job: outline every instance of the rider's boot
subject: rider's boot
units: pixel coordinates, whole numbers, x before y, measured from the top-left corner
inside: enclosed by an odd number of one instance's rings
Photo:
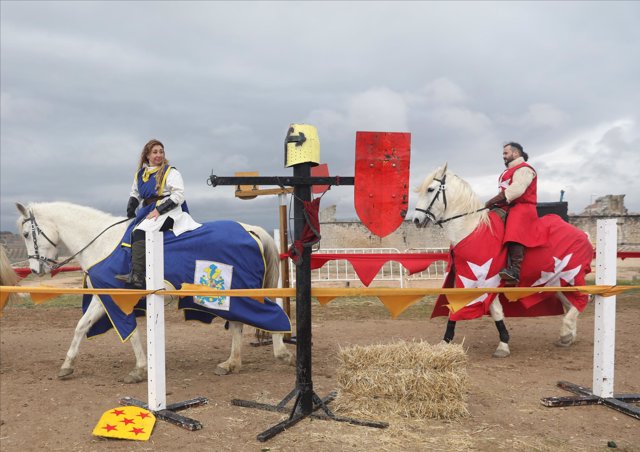
[[[134,241],[131,246],[131,251],[132,269],[131,273],[122,275],[116,275],[115,278],[125,282],[125,287],[131,289],[146,289],[146,282],[145,278],[146,274],[145,264],[146,266],[145,251],[145,239]]]
[[[520,279],[520,272],[522,263],[524,256],[524,245],[514,242],[508,242],[508,260],[509,264],[508,267],[499,272],[500,278],[504,281],[506,285],[514,286],[517,285]]]

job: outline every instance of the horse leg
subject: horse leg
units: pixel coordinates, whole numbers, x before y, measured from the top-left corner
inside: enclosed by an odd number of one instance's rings
[[[229,328],[232,334],[232,339],[231,352],[229,357],[225,362],[218,364],[214,372],[217,375],[226,375],[232,372],[240,370],[242,363],[241,357],[242,347],[242,336],[243,324],[239,322],[229,321]]]
[[[510,356],[510,350],[508,345],[509,339],[509,334],[504,322],[504,313],[498,297],[496,297],[490,306],[490,312],[493,319],[498,330],[500,339],[499,345],[492,355],[495,358],[504,358]]]
[[[66,358],[58,374],[58,378],[63,379],[70,378],[74,371],[75,361],[79,352],[79,348],[82,340],[90,328],[104,313],[102,306],[94,295],[86,311],[79,321],[75,329],[74,336],[66,355]]]
[[[136,360],[136,365],[132,371],[126,376],[123,381],[128,384],[141,382],[147,379],[147,355],[143,346],[141,336],[139,332],[139,328],[136,328],[129,340],[132,346]],[[177,297],[173,296],[166,296],[164,300],[168,303],[174,302]],[[164,286],[168,289],[172,289],[169,286]]]
[[[147,379],[147,357],[140,337],[139,328],[136,328],[129,340],[132,346],[136,360],[136,366],[124,379],[124,383],[128,384],[141,382]]]
[[[453,340],[455,333],[456,321],[450,320],[448,320],[447,326],[444,337],[443,338],[443,342],[447,343],[451,343]]]
[[[562,292],[558,292],[557,297],[561,302],[565,311],[560,331],[560,339],[554,343],[556,346],[563,347],[568,347],[575,342],[577,334],[577,319],[579,315],[579,311],[573,306]]]
[[[284,335],[280,333],[273,333],[272,336],[273,349],[274,357],[278,360],[288,365],[294,365],[296,361],[293,355],[287,348],[284,342]]]

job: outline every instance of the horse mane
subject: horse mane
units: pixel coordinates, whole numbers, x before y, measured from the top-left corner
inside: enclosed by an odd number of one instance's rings
[[[485,206],[480,200],[471,187],[469,183],[457,175],[447,170],[447,175],[452,177],[447,179],[447,186],[453,182],[458,192],[458,204],[456,204],[456,214],[462,213],[473,212]],[[479,211],[480,218],[480,222],[490,227],[490,223],[488,214],[488,210]]]
[[[447,189],[450,193],[454,192],[456,196],[456,202],[455,206],[449,204],[447,207],[451,209],[448,214],[448,218],[452,216],[476,211],[484,206],[467,181],[466,181],[448,169],[446,172],[447,177],[446,182]],[[422,183],[415,191],[419,193],[424,193],[431,184],[437,175],[442,172],[442,167],[439,167],[426,177]],[[480,217],[480,223],[490,227],[490,223],[487,209],[477,213]],[[451,194],[448,199],[452,199]]]
[[[119,218],[109,213],[101,211],[92,207],[83,206],[63,201],[56,201],[54,202],[45,202],[31,203],[26,206],[28,210],[33,211],[37,216],[37,213],[60,212],[65,212],[73,214],[74,221],[83,222],[90,220],[91,221],[96,221],[107,222],[111,220],[116,220]],[[17,220],[20,224],[21,219]]]

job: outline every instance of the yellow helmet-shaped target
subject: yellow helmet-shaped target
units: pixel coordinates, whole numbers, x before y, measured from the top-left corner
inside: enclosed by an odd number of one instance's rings
[[[303,163],[310,163],[314,166],[318,165],[320,160],[320,146],[317,128],[311,125],[305,124],[291,124],[288,130],[285,140],[285,167],[289,167]]]

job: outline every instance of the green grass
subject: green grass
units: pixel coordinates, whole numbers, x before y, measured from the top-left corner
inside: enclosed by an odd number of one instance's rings
[[[46,301],[46,302],[39,304],[34,303],[29,295],[22,297],[18,297],[18,300],[7,305],[11,307],[30,309],[44,306],[52,308],[81,307],[82,295],[70,294],[67,295],[61,295]]]
[[[321,319],[369,319],[373,318],[384,319],[390,318],[390,313],[384,305],[377,297],[367,296],[361,297],[337,297],[325,306],[321,306],[314,297],[312,304],[314,318]],[[398,316],[399,319],[428,318],[431,314],[436,297],[437,296],[429,295],[414,303]],[[292,316],[295,316],[295,303],[292,302]]]

